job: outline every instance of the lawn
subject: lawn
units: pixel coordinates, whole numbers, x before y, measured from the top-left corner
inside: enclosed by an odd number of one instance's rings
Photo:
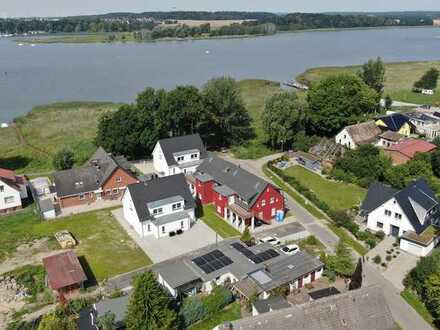
[[[261,115],[263,111],[268,98],[278,93],[282,92],[282,90],[279,83],[265,80],[244,80],[239,82],[239,87],[247,109],[253,121],[252,125],[255,131],[256,136],[247,144],[233,148],[233,152],[236,157],[243,159],[257,159],[274,153],[265,144],[264,133],[262,129]]]
[[[308,170],[301,166],[293,166],[285,170],[285,174],[294,178],[299,181],[302,185],[307,187],[315,193],[319,199],[323,201],[335,210],[346,210],[358,205],[364,198],[366,194],[366,190],[356,185],[328,180]]]
[[[194,325],[189,327],[190,330],[211,330],[215,327],[227,321],[232,321],[237,320],[241,318],[241,308],[239,302],[235,302],[228,306],[223,311],[219,312],[212,317],[209,318]]]
[[[436,68],[440,70],[440,61],[426,61],[422,62],[417,62],[386,63],[385,90],[384,95],[389,94],[394,100],[419,104],[434,104],[440,102],[440,91],[433,96],[422,95],[411,91],[413,85],[425,72],[431,68]],[[347,66],[345,67],[327,67],[313,68],[306,71],[297,77],[297,80],[306,84],[315,83],[327,76],[339,73],[356,73],[360,68],[360,66]]]
[[[424,303],[420,301],[416,294],[415,294],[411,291],[407,289],[405,289],[405,290],[401,292],[401,295],[406,302],[428,323],[434,327],[433,322],[433,318],[430,313],[427,309]]]
[[[264,173],[279,187],[316,218],[324,221],[328,228],[334,232],[337,236],[358,253],[361,255],[365,255],[369,250],[361,244],[350,236],[343,228],[337,227],[334,223],[330,222],[329,218],[323,215],[323,214],[318,208],[311,204],[306,202],[303,196],[298,193],[294,190],[290,188],[287,184],[278,177],[268,168],[267,163],[263,167]]]
[[[79,243],[75,250],[77,255],[84,258],[98,281],[123,273],[137,269],[152,263],[150,259],[144,253],[129,237],[123,229],[112,216],[109,210],[102,210],[49,221],[43,221],[38,218],[31,207],[20,213],[2,218],[0,222],[0,260],[4,259],[7,255],[15,251],[20,244],[42,237],[53,237],[54,233],[64,229],[70,231]]]
[[[70,103],[60,103],[44,106],[37,106],[29,113],[16,119],[17,125],[20,129],[28,145],[21,145],[13,128],[0,129],[0,155],[1,153],[0,167],[4,167],[27,173],[38,172],[44,172],[53,170],[52,157],[57,151],[63,147],[71,148],[75,154],[75,160],[77,164],[82,164],[94,152],[95,148],[93,141],[96,136],[98,118],[108,111],[115,111],[120,105],[111,103],[77,102]]]
[[[242,234],[230,225],[223,219],[218,216],[215,211],[214,206],[209,205],[203,207],[203,212],[202,221],[206,224],[213,230],[219,234],[223,238],[227,238],[240,236]]]

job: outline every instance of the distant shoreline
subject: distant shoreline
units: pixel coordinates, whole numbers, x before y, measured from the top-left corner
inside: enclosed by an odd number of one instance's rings
[[[133,32],[116,32],[84,33],[78,34],[74,33],[68,34],[46,34],[38,36],[30,36],[14,37],[13,39],[16,43],[31,44],[85,44],[102,43],[106,44],[117,43],[148,43],[176,41],[216,40],[227,39],[242,39],[264,37],[272,36],[278,34],[284,34],[310,32],[331,32],[352,31],[373,30],[406,29],[411,29],[418,28],[422,29],[431,28],[436,28],[436,26],[381,26],[377,27],[364,27],[342,28],[301,29],[300,30],[284,31],[278,31],[274,34],[236,35],[214,36],[205,36],[181,38],[173,37],[162,38],[147,40],[137,40],[132,36]],[[115,40],[108,40],[107,38],[112,35],[118,36]],[[117,39],[122,37],[124,35],[126,39]]]

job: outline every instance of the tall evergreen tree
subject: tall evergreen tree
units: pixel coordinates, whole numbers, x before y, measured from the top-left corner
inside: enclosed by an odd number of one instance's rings
[[[128,308],[126,318],[126,326],[128,330],[136,330],[140,329],[144,330],[177,329],[177,316],[171,305],[172,299],[159,284],[156,280],[155,276],[150,270],[140,275],[134,279],[133,287],[134,287]]]

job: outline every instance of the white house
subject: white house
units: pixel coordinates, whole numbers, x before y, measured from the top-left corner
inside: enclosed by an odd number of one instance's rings
[[[190,229],[195,219],[195,202],[192,196],[183,174],[176,175],[155,179],[151,181],[129,185],[126,190],[123,197],[123,212],[126,220],[141,237],[151,236],[158,238],[179,234]]]
[[[335,139],[336,143],[340,144],[350,149],[356,149],[359,145],[372,143],[376,141],[378,136],[382,133],[382,130],[378,127],[374,121],[369,121],[363,123],[347,126],[339,133],[336,135]]]
[[[18,176],[12,171],[4,169],[0,169],[0,214],[12,212],[21,208],[22,206],[22,199],[28,198],[27,187],[27,179],[23,176]]]
[[[198,134],[192,134],[194,135],[189,135],[159,140],[156,144],[153,150],[153,165],[155,170],[160,177],[183,173],[186,174],[190,174],[195,172],[198,166],[206,156],[206,151],[203,142]]]
[[[419,256],[424,256],[429,253],[436,244],[438,240],[436,227],[440,218],[439,202],[425,180],[419,179],[402,190],[398,190],[380,183],[376,183],[370,186],[366,197],[361,206],[361,215],[365,218],[368,228],[373,231],[382,231],[387,235],[396,237],[400,237],[400,249]]]

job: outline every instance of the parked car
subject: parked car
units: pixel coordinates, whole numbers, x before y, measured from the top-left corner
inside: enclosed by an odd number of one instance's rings
[[[281,243],[279,239],[275,237],[269,236],[268,236],[259,240],[259,243],[268,243],[275,246],[276,245],[280,245]]]
[[[281,251],[288,255],[292,255],[296,254],[300,250],[298,246],[299,245],[293,244],[289,244],[291,245],[287,245],[281,248]]]

